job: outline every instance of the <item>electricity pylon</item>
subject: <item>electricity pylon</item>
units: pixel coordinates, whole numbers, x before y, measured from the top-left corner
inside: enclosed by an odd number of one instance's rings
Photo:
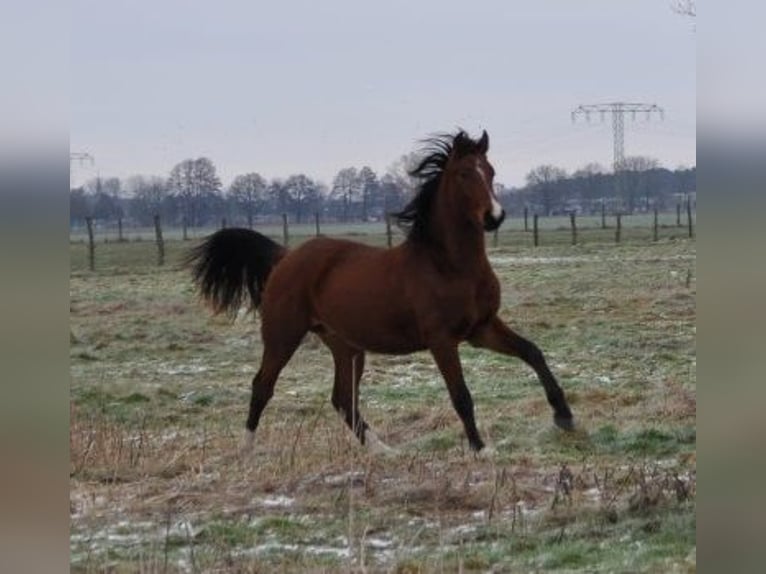
[[[92,167],[95,161],[93,156],[86,152],[70,152],[70,187],[72,184],[73,178],[73,174],[71,164],[76,161],[81,167],[87,160]]]
[[[622,170],[624,162],[624,117],[626,112],[630,113],[634,122],[637,113],[643,112],[647,121],[649,121],[653,113],[658,113],[664,121],[664,110],[655,104],[616,102],[610,103],[581,105],[571,112],[572,121],[575,122],[577,115],[583,115],[589,123],[591,114],[598,113],[603,123],[606,113],[611,113],[613,132],[613,144],[614,150],[613,167],[615,174]]]
[[[70,152],[70,163],[73,161],[79,161],[81,166],[86,160],[89,161],[91,165],[94,163],[94,159],[92,155],[86,152]]]

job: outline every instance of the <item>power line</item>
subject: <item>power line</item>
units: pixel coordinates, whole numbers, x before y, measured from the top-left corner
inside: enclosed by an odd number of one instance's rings
[[[584,116],[589,123],[592,114],[598,113],[602,122],[604,121],[607,113],[611,114],[613,133],[613,168],[615,173],[621,171],[625,160],[624,147],[624,125],[625,113],[630,113],[632,121],[635,121],[637,113],[644,113],[646,121],[650,121],[652,113],[658,113],[664,121],[664,110],[656,104],[617,102],[608,103],[580,105],[571,112],[572,121],[575,122],[578,116]]]

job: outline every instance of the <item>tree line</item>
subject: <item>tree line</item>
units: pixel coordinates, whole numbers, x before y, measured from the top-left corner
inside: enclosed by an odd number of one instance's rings
[[[208,158],[187,159],[174,166],[167,177],[137,175],[125,179],[96,177],[77,188],[70,189],[70,226],[81,227],[87,217],[105,221],[128,220],[139,226],[150,226],[156,214],[169,226],[218,226],[224,218],[231,225],[253,226],[259,223],[277,220],[285,213],[296,223],[311,221],[317,212],[327,222],[380,221],[389,213],[401,209],[414,192],[416,183],[407,173],[417,160],[417,155],[403,156],[381,176],[368,166],[344,168],[338,171],[329,186],[302,173],[270,180],[255,172],[237,175],[227,187],[223,186],[213,162]],[[510,215],[519,215],[526,210],[546,216],[575,212],[587,214],[597,213],[606,207],[611,214],[673,209],[680,199],[696,191],[696,168],[664,169],[654,159],[643,157],[627,158],[617,175],[594,162],[570,174],[561,168],[547,164],[532,169],[526,176],[526,185],[514,188],[496,184],[496,192]]]

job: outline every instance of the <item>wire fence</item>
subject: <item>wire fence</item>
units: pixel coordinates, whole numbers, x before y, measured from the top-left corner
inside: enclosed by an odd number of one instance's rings
[[[508,218],[496,232],[487,234],[487,247],[534,247],[560,245],[579,245],[591,243],[623,243],[654,242],[693,238],[696,233],[696,211],[688,206],[685,213],[677,212],[581,216],[575,214],[547,217],[527,213],[524,217]],[[179,260],[182,252],[202,238],[227,225],[224,219],[218,227],[191,228],[165,227],[156,215],[153,227],[136,227],[119,221],[99,221],[88,219],[84,227],[70,229],[71,262],[73,269],[95,270],[102,266],[108,267],[125,263],[160,266]],[[348,223],[322,222],[317,214],[310,223],[290,223],[285,215],[281,223],[254,226],[257,231],[288,247],[294,247],[314,237],[325,236],[351,239],[378,246],[393,246],[405,240],[405,233],[390,221]]]

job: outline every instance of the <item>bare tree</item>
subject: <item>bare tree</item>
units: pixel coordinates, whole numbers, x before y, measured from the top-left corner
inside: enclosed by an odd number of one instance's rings
[[[284,183],[284,187],[291,209],[295,214],[297,223],[302,223],[305,214],[310,211],[317,209],[320,199],[320,194],[321,190],[320,186],[311,179],[302,174],[298,174],[289,177]]]
[[[409,174],[416,168],[421,158],[417,152],[413,152],[401,156],[388,167],[385,175],[389,176],[390,180],[394,183],[409,196],[415,192],[418,181]]]
[[[598,175],[602,175],[608,173],[609,170],[601,164],[597,162],[590,162],[585,165],[581,168],[577,170],[573,173],[573,177],[592,177]]]
[[[192,226],[201,224],[201,209],[207,195],[219,195],[221,183],[213,163],[210,159],[203,157],[196,159],[188,159],[181,162],[172,169],[168,183],[171,190],[181,201],[186,222]]]
[[[546,215],[551,215],[556,199],[556,184],[567,177],[565,169],[560,168],[549,164],[545,164],[532,169],[526,176],[527,185],[529,190],[538,196]]]
[[[240,175],[235,178],[228,189],[228,196],[235,206],[243,211],[247,217],[248,227],[252,228],[254,216],[263,208],[267,200],[267,195],[268,185],[265,179],[257,173],[247,173],[249,174]]]
[[[358,174],[362,208],[361,216],[363,221],[367,221],[369,217],[369,211],[373,201],[379,189],[379,182],[376,174],[368,165],[361,168]]]
[[[289,196],[283,180],[275,178],[269,184],[267,191],[267,195],[269,203],[269,210],[271,213],[282,214],[290,210],[289,200]]]
[[[380,193],[383,204],[382,206],[383,214],[386,215],[391,212],[399,210],[404,206],[405,200],[409,193],[409,190],[405,188],[397,177],[387,172],[380,180]]]
[[[650,170],[659,167],[659,161],[655,158],[644,156],[627,156],[622,163],[622,169],[626,171],[641,172]]]
[[[85,187],[86,194],[90,196],[88,200],[90,215],[97,219],[114,220],[122,216],[122,209],[119,202],[120,180],[116,178],[112,178],[104,179],[99,176],[86,182]]]
[[[654,158],[643,156],[630,156],[625,158],[622,164],[622,172],[627,205],[628,210],[632,212],[636,208],[639,203],[639,198],[643,198],[643,207],[646,211],[651,207],[652,191],[645,173],[659,167],[659,162]]]
[[[333,181],[331,193],[331,197],[342,201],[342,221],[348,221],[350,206],[359,194],[360,188],[358,174],[356,168],[350,167],[339,170]]]
[[[169,194],[167,180],[157,176],[144,176],[138,175],[128,179],[126,187],[133,198],[131,202],[131,215],[140,221],[144,226],[150,224],[154,215],[163,213]]]
[[[575,171],[572,176],[575,181],[575,185],[578,194],[583,201],[591,203],[591,209],[593,201],[605,201],[607,194],[603,194],[603,186],[599,185],[604,179],[609,170],[598,162],[590,162],[581,168]]]
[[[108,194],[116,200],[120,199],[123,191],[122,187],[122,183],[120,179],[116,177],[111,177],[103,180],[102,189],[103,192]]]

